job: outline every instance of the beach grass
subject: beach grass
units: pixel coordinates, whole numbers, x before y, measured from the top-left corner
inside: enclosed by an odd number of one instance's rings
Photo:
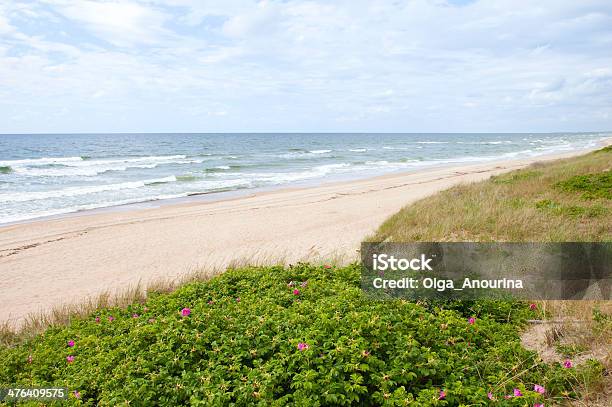
[[[448,241],[515,242],[612,241],[612,171],[612,151],[609,147],[586,155],[547,163],[534,163],[527,168],[498,176],[484,182],[456,186],[406,207],[383,223],[376,233],[367,239],[373,241]]]

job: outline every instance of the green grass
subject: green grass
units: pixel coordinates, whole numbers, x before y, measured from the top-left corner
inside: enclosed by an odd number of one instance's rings
[[[559,353],[560,353],[564,356],[570,358],[574,357],[579,354],[579,353],[584,352],[589,349],[586,346],[577,344],[560,344],[556,345],[556,347]]]
[[[573,218],[589,217],[587,218],[599,217],[603,217],[608,214],[609,208],[602,205],[593,205],[588,207],[576,205],[564,205],[549,199],[543,199],[535,203],[535,207],[544,211],[548,211],[546,213]]]
[[[597,153],[607,153],[612,152],[612,145],[610,145],[596,151],[594,152]]]
[[[592,174],[578,175],[557,183],[556,186],[562,190],[568,192],[580,192],[583,199],[598,199],[596,198],[612,199],[612,173],[608,170],[604,172]]]
[[[359,267],[330,268],[300,264],[293,267],[248,268],[230,271],[209,281],[189,284],[170,294],[153,296],[144,303],[122,308],[104,309],[65,327],[56,327],[19,345],[0,349],[0,385],[43,386],[63,386],[79,392],[80,400],[71,395],[71,403],[119,405],[130,399],[132,405],[341,405],[413,405],[417,406],[486,405],[489,390],[499,399],[518,388],[525,396],[503,405],[531,405],[544,397],[533,391],[534,384],[545,385],[548,398],[570,395],[579,375],[601,371],[599,364],[572,370],[542,363],[536,354],[521,347],[518,330],[533,313],[526,304],[499,302],[433,304],[402,301],[371,301],[361,292]],[[183,317],[180,310],[190,307],[191,315]],[[446,392],[446,400],[438,400],[440,389]],[[475,325],[469,325],[468,317],[476,317]],[[299,343],[308,344],[308,349],[299,350]],[[67,356],[74,356],[74,362],[68,363]],[[67,346],[70,340],[76,341],[74,347]]]
[[[492,179],[492,182],[496,184],[515,184],[520,181],[538,177],[542,175],[542,171],[532,170],[527,170],[521,171],[511,173],[504,177],[496,177]]]

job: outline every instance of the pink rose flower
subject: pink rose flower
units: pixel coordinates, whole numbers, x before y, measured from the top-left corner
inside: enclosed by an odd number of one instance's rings
[[[564,362],[563,366],[566,368],[572,368],[573,365],[570,359],[566,359]]]
[[[75,345],[75,341],[73,340],[69,340],[67,344],[69,348],[70,347],[74,347]]]
[[[191,310],[188,308],[183,308],[181,311],[181,315],[184,317],[186,317],[190,315],[191,314]]]
[[[80,399],[81,395],[79,394],[81,393],[75,390],[74,392],[73,390],[73,396],[78,399]]]
[[[494,398],[493,394],[491,393],[493,392],[488,392],[487,395],[488,399],[493,400]]]
[[[470,325],[474,325],[475,323],[475,319],[474,317],[470,317],[468,321]]]
[[[96,317],[95,320],[96,323],[100,323],[101,321],[100,317]]]
[[[530,309],[532,310],[536,310],[537,309],[537,305],[535,303],[531,303],[530,305]]]
[[[75,359],[75,357],[71,355],[70,355],[66,357],[67,362],[69,363],[73,363]]]
[[[293,294],[297,296],[298,295],[300,295],[300,291],[298,289],[294,289],[293,292]]]
[[[532,406],[535,407],[544,407],[544,404],[540,403],[536,403]]]
[[[236,302],[240,302],[241,300],[241,299],[239,296],[237,299],[236,297]]]
[[[114,318],[113,316],[109,316],[108,318],[109,322],[111,322],[115,319]]]
[[[438,399],[441,400],[445,399],[446,395],[446,393],[442,390],[441,389]]]
[[[543,386],[536,384],[534,386],[534,391],[540,393],[540,394],[544,394],[545,392],[545,388]]]
[[[301,343],[298,343],[297,347],[299,351],[303,351],[308,349],[309,347],[310,346],[306,343],[305,343],[299,342]]]
[[[515,388],[514,387],[513,393],[515,397],[519,397],[523,396],[523,395],[519,389]]]

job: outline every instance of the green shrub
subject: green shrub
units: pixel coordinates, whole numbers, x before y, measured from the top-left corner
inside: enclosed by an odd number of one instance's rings
[[[559,182],[554,186],[566,192],[582,192],[582,199],[598,199],[596,198],[612,199],[612,173],[608,171],[600,173],[574,176],[564,181]]]
[[[548,211],[553,214],[573,218],[585,217],[590,218],[595,218],[605,216],[608,212],[608,208],[601,205],[595,205],[586,207],[575,205],[562,205],[549,199],[543,199],[535,203],[535,207],[538,209]]]
[[[130,399],[132,405],[299,405],[399,405],[432,406],[487,405],[490,390],[503,406],[532,405],[544,397],[532,390],[535,383],[546,386],[548,398],[572,393],[576,380],[576,370],[543,364],[534,353],[526,350],[520,345],[519,330],[533,313],[526,304],[494,301],[440,303],[398,301],[372,301],[360,290],[360,269],[358,265],[337,269],[301,264],[292,267],[249,268],[229,271],[207,282],[192,283],[170,294],[162,294],[127,309],[105,309],[87,319],[73,321],[70,326],[51,328],[38,337],[15,347],[0,349],[0,386],[15,384],[26,386],[62,386],[79,391],[80,399],[70,398],[73,404],[118,405]],[[515,388],[520,389],[524,396],[504,399]],[[190,316],[181,316],[183,308],[190,308]],[[474,325],[467,322],[470,317],[476,317]],[[74,347],[67,346],[70,339],[75,341]],[[75,356],[71,364],[65,358]],[[441,390],[447,395],[439,400]]]

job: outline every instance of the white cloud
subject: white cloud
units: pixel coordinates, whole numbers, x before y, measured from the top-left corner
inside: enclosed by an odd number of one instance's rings
[[[209,111],[206,113],[210,116],[226,116],[227,114],[227,112],[225,111]]]
[[[81,24],[85,29],[90,30],[102,39],[119,46],[127,46],[137,44],[154,44],[167,32],[163,27],[167,17],[164,13],[150,7],[135,2],[123,1],[119,2],[113,1],[101,1],[82,0],[78,1],[54,1],[54,9],[64,16]]]
[[[11,32],[14,31],[14,27],[11,25],[7,16],[7,11],[4,6],[0,3],[0,34],[6,34]]]
[[[273,31],[273,29],[281,16],[279,12],[280,6],[267,1],[259,3],[255,8],[245,13],[232,16],[223,26],[223,32],[230,37],[239,37],[265,35]]]
[[[177,7],[185,9],[185,13],[179,16],[180,21],[189,25],[199,25],[206,17],[217,16],[232,16],[237,15],[254,6],[256,2],[252,0],[163,0],[151,0],[150,3],[159,6],[166,6]]]
[[[86,1],[48,0],[19,11],[12,5],[0,10],[0,28],[8,26],[11,32],[0,40],[0,104],[18,103],[43,119],[59,104],[79,113],[88,127],[77,131],[105,131],[99,127],[130,124],[139,130],[281,131],[285,130],[438,131],[513,131],[559,130],[555,115],[566,118],[563,129],[612,128],[610,115],[612,24],[612,3],[603,0],[520,2],[515,0],[477,1],[457,7],[444,1],[374,2],[364,0],[318,1],[216,1],[176,0]],[[126,121],[101,122],[100,117],[122,114]],[[2,115],[0,105],[0,123],[10,127],[11,119]],[[58,131],[73,124],[57,121]]]

